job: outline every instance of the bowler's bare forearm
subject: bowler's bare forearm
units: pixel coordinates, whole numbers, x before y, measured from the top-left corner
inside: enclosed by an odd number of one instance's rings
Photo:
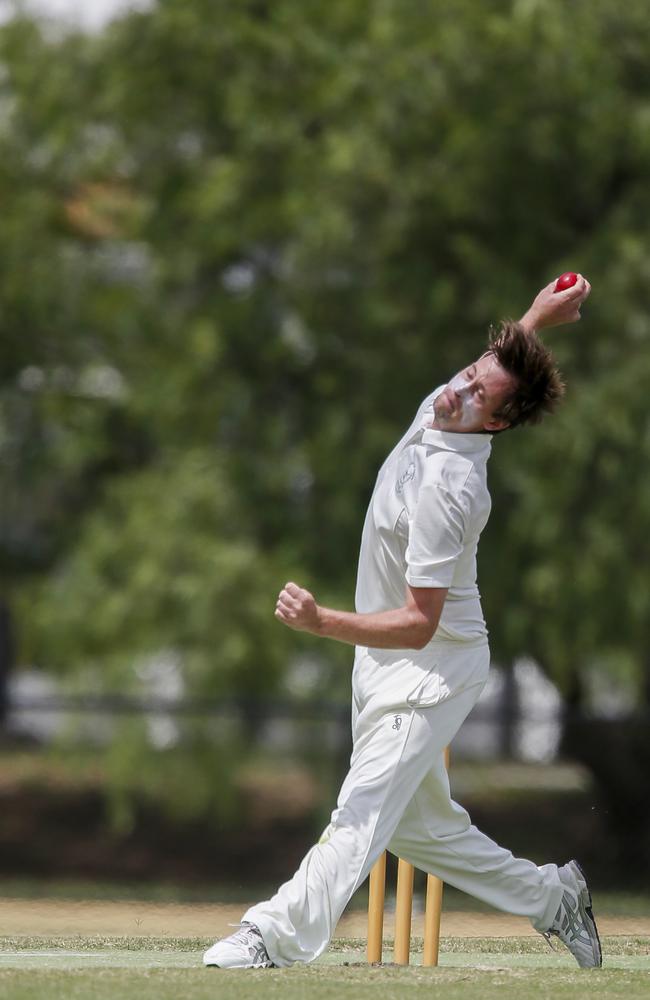
[[[362,614],[319,607],[319,625],[314,634],[356,645],[387,649],[421,649],[430,641],[437,626],[437,621],[433,624],[416,610],[407,607],[371,614]]]
[[[289,582],[280,593],[276,607],[275,616],[290,628],[356,645],[388,649],[421,649],[430,641],[437,628],[447,592],[446,588],[407,588],[407,603],[399,608],[373,613],[361,613],[338,610],[318,605],[310,592]]]

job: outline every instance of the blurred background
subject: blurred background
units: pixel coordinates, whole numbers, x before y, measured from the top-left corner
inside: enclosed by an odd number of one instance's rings
[[[369,5],[340,0],[3,1],[0,17],[0,894],[67,891],[88,883],[111,892],[254,895],[288,876],[326,822],[349,755],[350,648],[289,632],[273,620],[276,593],[290,577],[313,589],[321,603],[351,608],[361,524],[377,468],[427,393],[482,349],[490,323],[522,314],[537,290],[565,269],[579,270],[594,284],[581,324],[548,333],[569,386],[562,412],[542,426],[495,439],[490,471],[494,513],[480,545],[479,574],[495,663],[486,692],[452,748],[452,786],[479,826],[538,863],[578,855],[601,890],[639,892],[650,875],[650,475],[650,20],[643,0],[377,0]]]

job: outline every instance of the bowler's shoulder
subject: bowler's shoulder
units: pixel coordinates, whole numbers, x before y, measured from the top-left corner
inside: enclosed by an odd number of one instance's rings
[[[424,481],[432,484],[437,483],[450,489],[462,489],[465,483],[475,470],[474,464],[471,459],[464,455],[456,452],[443,450],[437,450],[427,455],[424,465]]]
[[[436,487],[443,490],[450,499],[457,503],[469,514],[479,513],[490,507],[490,498],[487,485],[486,466],[484,462],[474,462],[470,456],[453,452],[441,452],[430,454],[426,459],[423,481],[423,486]]]

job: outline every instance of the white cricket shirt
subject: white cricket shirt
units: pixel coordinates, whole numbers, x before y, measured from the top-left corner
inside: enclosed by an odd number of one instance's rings
[[[358,613],[371,613],[403,607],[406,597],[406,583],[413,587],[446,587],[448,592],[434,640],[474,641],[487,635],[477,582],[477,547],[480,534],[489,517],[491,503],[487,485],[486,463],[491,451],[491,435],[440,431],[429,426],[434,419],[433,402],[445,386],[440,386],[423,401],[412,425],[381,467],[365,519],[360,552],[355,603]]]

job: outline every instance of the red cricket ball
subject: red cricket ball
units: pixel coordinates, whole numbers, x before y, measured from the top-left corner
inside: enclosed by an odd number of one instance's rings
[[[578,274],[571,272],[565,272],[557,279],[554,290],[555,293],[563,291],[574,286],[578,279]]]

